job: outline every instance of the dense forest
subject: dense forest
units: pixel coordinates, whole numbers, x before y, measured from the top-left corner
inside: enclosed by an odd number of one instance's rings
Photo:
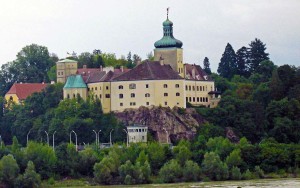
[[[251,41],[248,47],[242,47],[236,52],[228,42],[219,63],[218,74],[211,71],[209,59],[204,57],[203,68],[214,79],[217,89],[222,92],[222,98],[217,108],[193,107],[201,115],[206,119],[206,123],[200,126],[193,140],[182,140],[172,146],[159,144],[152,139],[146,144],[135,144],[125,147],[126,135],[122,130],[125,126],[118,122],[113,113],[103,115],[100,101],[90,97],[86,102],[80,98],[62,101],[62,84],[49,85],[43,92],[34,94],[26,99],[23,105],[7,104],[9,107],[0,112],[0,132],[1,136],[0,159],[0,180],[3,185],[18,187],[39,187],[42,180],[48,179],[49,184],[66,177],[75,179],[84,178],[91,184],[132,184],[174,182],[188,181],[233,180],[273,177],[297,177],[300,173],[300,68],[287,64],[279,66],[270,61],[266,46],[261,40],[257,39]],[[5,105],[3,97],[14,82],[38,82],[55,80],[55,62],[59,57],[49,53],[46,47],[33,44],[25,47],[18,53],[17,59],[2,66],[0,72],[0,104]],[[131,57],[131,52],[125,57],[117,59],[114,54],[102,53],[99,49],[91,53],[83,53],[76,57],[80,63],[79,67],[86,63],[90,67],[108,66],[132,68],[141,58],[136,54]],[[93,131],[101,130],[99,138],[102,143],[109,142],[109,133],[113,128],[112,137],[115,144],[112,148],[104,149],[98,149]],[[76,151],[76,147],[70,143],[69,136],[71,131],[75,131],[78,136],[78,143],[85,146],[84,150]],[[235,139],[229,138],[227,134],[230,129],[235,135]],[[55,147],[52,149],[52,137],[55,133]],[[46,134],[50,135],[50,143],[47,143]],[[150,53],[148,59],[153,58]]]

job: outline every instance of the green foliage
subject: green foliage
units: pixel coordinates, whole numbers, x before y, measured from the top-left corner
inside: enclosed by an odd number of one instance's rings
[[[264,178],[264,171],[259,167],[261,166],[255,166],[254,173],[255,178]]]
[[[197,163],[194,162],[190,160],[189,160],[187,161],[186,161],[182,171],[183,179],[185,182],[192,181],[197,181],[199,180],[200,172],[200,168]]]
[[[203,63],[203,69],[207,74],[211,74],[213,72],[211,72],[209,59],[206,57],[205,56]]]
[[[128,159],[125,164],[121,165],[119,169],[119,173],[125,184],[140,184],[149,182],[149,180],[151,172],[149,164],[146,160],[145,163],[141,165],[140,162],[136,162],[136,163],[134,166]]]
[[[206,144],[207,148],[208,151],[212,151],[214,152],[222,158],[220,159],[225,159],[231,152],[234,148],[234,145],[226,138],[220,137],[216,137],[214,138],[210,138]]]
[[[41,144],[43,143],[29,142],[27,147],[26,147],[24,151],[25,159],[28,161],[32,161],[35,165],[37,169],[37,172],[42,175],[40,176],[44,179],[45,178],[49,178],[53,174],[55,165],[57,160],[56,156],[52,148],[47,145]]]
[[[269,54],[265,52],[266,48],[266,44],[265,44],[259,39],[255,38],[255,40],[250,42],[249,47],[250,45],[249,58],[250,62],[249,63],[251,72],[256,72],[259,66],[262,61],[269,60]]]
[[[226,164],[227,163],[223,163],[220,158],[219,155],[213,152],[209,152],[204,155],[204,159],[202,163],[202,170],[204,174],[212,180],[224,180],[228,179],[229,175],[228,168]]]
[[[31,188],[35,188],[40,186],[41,184],[41,178],[39,174],[35,172],[35,167],[32,161],[29,161],[27,165],[27,167],[23,176],[23,180],[22,182],[24,187]]]
[[[242,174],[242,179],[247,180],[254,179],[252,172],[248,169]]]
[[[149,159],[150,165],[152,169],[154,174],[157,174],[159,169],[163,166],[166,161],[166,154],[164,149],[163,146],[156,142],[153,142],[149,144],[147,148],[147,152]]]
[[[242,160],[241,156],[240,152],[241,153],[240,149],[236,149],[232,151],[228,157],[227,155],[226,162],[226,163],[229,168],[230,169],[234,167],[235,166],[237,167],[241,165],[243,161]]]
[[[2,157],[0,161],[0,178],[1,182],[2,182],[9,186],[12,186],[14,182],[18,176],[19,172],[19,167],[16,161],[12,155],[9,155]]]
[[[175,158],[181,166],[185,166],[184,165],[188,159],[189,160],[191,158],[192,154],[189,148],[190,148],[190,143],[186,141],[181,140],[179,144],[177,145],[179,146],[174,147],[173,151]]]
[[[168,183],[178,182],[180,179],[182,175],[182,168],[181,168],[179,163],[175,160],[172,160],[163,165],[165,166],[163,166],[160,170],[159,173],[159,177],[163,182]]]
[[[241,180],[242,176],[242,175],[239,168],[235,166],[234,165],[231,169],[230,179],[231,178],[233,180]]]
[[[236,72],[237,68],[236,56],[235,52],[232,47],[229,43],[227,43],[226,47],[219,64],[218,70],[217,70],[220,75],[221,76],[225,78],[229,78],[229,79],[233,77],[233,76]]]

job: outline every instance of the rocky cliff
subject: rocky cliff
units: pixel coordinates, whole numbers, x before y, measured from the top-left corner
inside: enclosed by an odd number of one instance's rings
[[[186,139],[190,140],[195,136],[196,132],[196,128],[206,121],[192,108],[188,109],[176,108],[173,109],[161,107],[155,107],[153,106],[149,108],[143,107],[136,109],[127,109],[123,112],[115,113],[116,117],[122,122],[126,125],[139,124],[148,126],[149,132],[154,136],[156,140],[162,143],[167,143],[167,138],[169,135],[169,141],[173,142],[182,139]]]

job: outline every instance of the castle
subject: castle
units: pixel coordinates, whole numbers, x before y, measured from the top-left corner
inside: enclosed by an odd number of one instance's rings
[[[128,108],[138,108],[141,106],[159,106],[172,108],[176,106],[186,108],[188,102],[196,107],[201,105],[209,107],[215,107],[218,103],[220,99],[219,93],[215,90],[215,86],[214,82],[211,78],[199,65],[183,63],[183,51],[182,47],[183,43],[179,40],[175,39],[173,35],[173,24],[168,17],[163,23],[163,37],[154,43],[154,61],[146,61],[139,63],[132,69],[124,69],[122,66],[119,70],[111,67],[102,67],[90,69],[85,66],[79,69],[76,61],[68,59],[61,60],[56,63],[57,67],[57,82],[65,83],[63,90],[64,99],[70,98],[74,98],[78,95],[84,99],[90,96],[97,98],[101,101],[104,114],[114,111],[123,111]]]

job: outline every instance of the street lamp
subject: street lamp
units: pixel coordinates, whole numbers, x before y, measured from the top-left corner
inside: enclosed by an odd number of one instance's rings
[[[47,136],[47,141],[49,147],[49,136],[47,131],[43,131],[45,132]]]
[[[56,131],[54,131],[53,136],[53,150],[54,152],[55,145],[54,138],[54,134],[55,136]]]
[[[111,138],[111,134],[114,129],[113,128],[110,132],[110,148],[112,145]]]
[[[164,129],[167,135],[167,143],[169,143],[169,136],[168,131],[164,128],[163,127],[163,131]]]
[[[99,133],[102,131],[100,130],[99,129],[97,136],[98,134],[98,144],[100,147],[100,140]]]
[[[97,133],[94,129],[93,132],[95,133],[96,139],[95,143],[97,147],[98,141]]]
[[[29,135],[31,131],[33,128],[31,128],[28,133],[27,136],[27,141],[26,145],[28,145]]]
[[[78,148],[77,143],[77,135],[73,129],[70,133],[70,145],[72,142],[71,138],[72,132],[76,135],[75,136],[76,150],[76,152]]]
[[[126,134],[127,138],[126,144],[127,142],[127,148],[129,144],[129,138],[128,131],[125,130],[127,129],[123,129],[123,130]]]

